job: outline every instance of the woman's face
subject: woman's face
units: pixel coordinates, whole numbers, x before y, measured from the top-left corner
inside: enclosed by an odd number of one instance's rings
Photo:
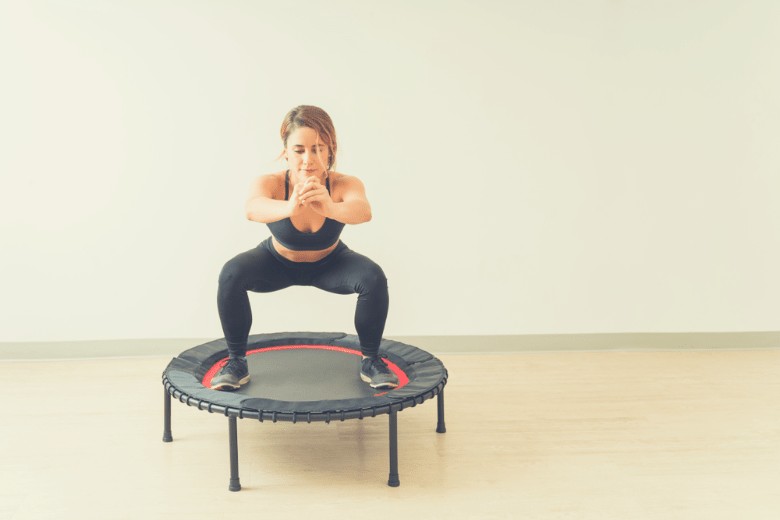
[[[298,175],[307,177],[314,175],[322,178],[328,166],[329,148],[318,136],[314,129],[306,127],[299,127],[288,136],[285,152],[289,167],[291,171]]]

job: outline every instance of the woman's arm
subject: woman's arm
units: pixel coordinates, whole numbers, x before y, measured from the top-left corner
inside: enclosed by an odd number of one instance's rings
[[[370,221],[372,217],[371,208],[365,194],[365,189],[363,184],[358,178],[350,176],[342,176],[339,183],[343,183],[341,188],[342,202],[334,203],[332,207],[330,218],[346,224],[357,224]]]
[[[274,222],[289,217],[294,209],[294,205],[297,201],[297,190],[290,196],[290,200],[277,200],[273,199],[273,193],[278,185],[278,177],[272,174],[261,176],[254,181],[250,189],[250,195],[245,205],[246,216],[249,220],[262,223]]]

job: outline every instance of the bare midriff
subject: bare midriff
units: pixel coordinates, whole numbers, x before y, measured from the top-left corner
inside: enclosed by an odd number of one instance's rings
[[[272,237],[272,243],[276,251],[285,258],[294,262],[315,262],[321,260],[330,253],[338,246],[339,242],[338,240],[331,246],[329,248],[322,250],[308,251],[292,250],[285,247],[279,243],[275,237]]]

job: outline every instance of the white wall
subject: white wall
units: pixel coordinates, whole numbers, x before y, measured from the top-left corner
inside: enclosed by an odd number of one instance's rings
[[[244,220],[241,207],[253,176],[280,169],[278,129],[285,111],[297,104],[319,104],[332,115],[340,137],[340,170],[363,178],[374,209],[373,222],[344,229],[345,243],[381,263],[390,279],[391,309],[385,335],[778,330],[780,283],[780,97],[780,5],[775,0],[684,2],[596,1],[385,2],[333,0],[327,2],[50,0],[0,2],[0,231],[0,341],[222,336],[215,305],[217,273],[226,260],[266,238],[267,227]],[[274,294],[252,295],[256,332],[287,330],[352,330],[353,297],[333,295],[310,288],[293,288]]]

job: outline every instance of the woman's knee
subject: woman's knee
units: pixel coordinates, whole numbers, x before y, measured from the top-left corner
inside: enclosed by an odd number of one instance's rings
[[[223,268],[220,272],[218,280],[220,288],[225,288],[237,285],[235,284],[243,285],[243,280],[245,276],[245,271],[239,258],[235,257],[224,264]]]
[[[380,266],[372,262],[364,267],[360,272],[360,284],[363,288],[363,292],[387,291],[387,278],[384,272]]]

